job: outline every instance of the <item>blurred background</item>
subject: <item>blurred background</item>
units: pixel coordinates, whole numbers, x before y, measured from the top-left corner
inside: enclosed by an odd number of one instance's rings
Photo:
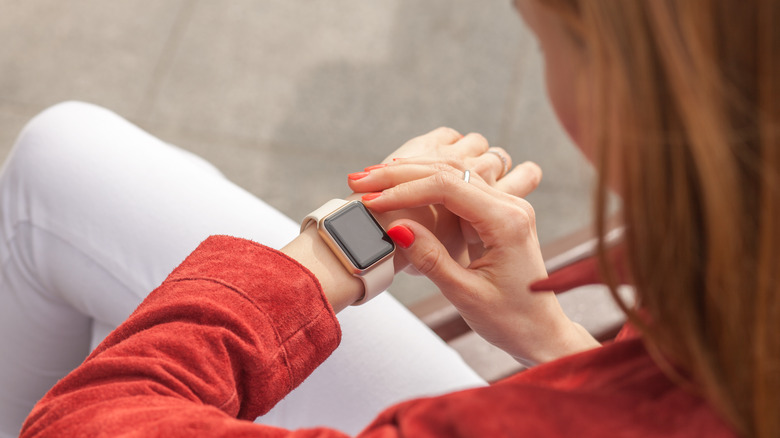
[[[166,141],[199,154],[214,163],[229,178],[297,221],[330,198],[347,194],[346,175],[376,163],[407,140],[444,124],[465,133],[480,132],[494,145],[508,149],[516,163],[532,159],[544,169],[544,181],[529,199],[537,210],[539,235],[543,244],[588,224],[591,211],[591,171],[556,122],[545,95],[540,54],[536,43],[507,0],[474,1],[470,0],[154,0],[0,0],[0,158],[5,158],[24,122],[45,108],[63,100],[82,100],[105,106]],[[425,279],[402,276],[391,289],[404,303],[411,304],[436,291]]]

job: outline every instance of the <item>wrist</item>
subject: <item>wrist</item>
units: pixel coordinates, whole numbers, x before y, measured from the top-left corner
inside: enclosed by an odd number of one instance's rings
[[[392,282],[396,270],[393,262],[395,246],[384,230],[382,225],[360,201],[353,199],[358,196],[354,194],[346,199],[332,199],[313,211],[303,219],[301,226],[301,235],[282,250],[298,260],[305,266],[310,269],[319,280],[325,296],[337,312],[348,306],[363,304],[385,290]]]
[[[365,284],[361,279],[348,272],[333,251],[318,233],[316,226],[308,226],[300,235],[280,250],[295,259],[312,272],[319,281],[325,295],[336,313],[359,301],[365,294]],[[408,217],[409,210],[405,216],[401,211],[380,212],[371,213],[386,230],[391,222],[402,217]],[[430,208],[411,209],[419,219],[426,219],[435,223],[430,217],[435,215],[435,211]],[[397,253],[393,259],[394,271],[397,272],[409,265],[405,257]],[[359,200],[362,195],[353,193],[344,200]]]
[[[531,348],[529,354],[521,357],[516,356],[514,358],[525,365],[531,366],[556,360],[560,358],[595,348],[601,345],[586,329],[579,324],[570,320],[568,317],[564,316],[552,324],[549,331],[540,332],[541,336],[536,344],[536,348]]]
[[[310,226],[280,251],[296,260],[312,272],[319,282],[324,295],[336,313],[351,305],[361,299],[364,294],[364,287],[363,282],[346,271],[340,261],[318,234],[316,227]]]

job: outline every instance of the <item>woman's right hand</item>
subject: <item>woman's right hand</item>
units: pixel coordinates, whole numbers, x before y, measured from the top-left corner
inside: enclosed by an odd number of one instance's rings
[[[582,327],[569,320],[562,311],[553,293],[529,292],[529,284],[547,276],[536,233],[534,210],[527,201],[510,193],[520,192],[530,185],[534,187],[541,175],[537,165],[524,162],[501,179],[504,190],[497,189],[484,181],[479,175],[472,174],[470,182],[464,182],[462,170],[451,166],[410,159],[377,171],[389,186],[379,196],[364,202],[368,207],[379,212],[430,205],[441,205],[472,227],[480,244],[477,249],[472,248],[470,265],[463,266],[451,257],[444,245],[426,227],[409,219],[400,219],[391,224],[390,235],[406,235],[406,242],[399,241],[399,249],[416,269],[435,283],[473,329],[488,341],[507,352],[521,362],[530,365],[551,360],[600,345]]]
[[[360,199],[359,194],[387,188],[387,181],[376,176],[384,174],[383,167],[389,168],[411,159],[416,162],[445,163],[468,166],[487,180],[496,182],[511,165],[511,157],[499,148],[490,148],[486,139],[478,134],[462,135],[450,128],[439,128],[424,135],[411,139],[385,159],[382,164],[368,167],[365,171],[349,175],[349,186],[356,192],[344,199]],[[338,311],[353,303],[363,294],[363,285],[357,278],[350,275],[339,265],[339,261],[317,235],[316,230],[311,227],[281,250],[299,261],[316,275],[333,309]],[[456,257],[464,260],[468,258],[468,246],[463,234],[468,234],[468,228],[463,228],[458,218],[440,206],[425,205],[412,209],[395,210],[374,216],[386,227],[399,218],[411,219],[429,227]],[[402,253],[396,253],[394,260],[396,270],[409,270],[410,265]]]

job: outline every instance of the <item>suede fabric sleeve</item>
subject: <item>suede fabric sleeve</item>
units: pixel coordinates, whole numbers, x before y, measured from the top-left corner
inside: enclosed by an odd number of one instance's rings
[[[283,397],[306,378],[336,347],[340,340],[340,330],[335,315],[323,295],[318,282],[308,270],[279,252],[249,241],[215,235],[204,242],[138,307],[136,311],[93,352],[82,365],[58,383],[36,406],[23,427],[22,436],[253,436],[285,436],[288,432],[247,422],[268,411]]]

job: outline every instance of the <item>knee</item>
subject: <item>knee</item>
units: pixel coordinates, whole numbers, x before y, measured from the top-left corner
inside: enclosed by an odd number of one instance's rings
[[[78,139],[90,131],[90,126],[99,126],[104,123],[107,117],[117,117],[107,110],[91,104],[74,101],[68,101],[51,106],[37,115],[26,124],[17,138],[6,165],[28,175],[42,172],[49,166],[57,166],[58,161],[62,165],[62,158],[76,159],[85,152],[81,146],[84,142]]]
[[[87,103],[75,101],[68,101],[49,107],[31,119],[22,130],[16,141],[15,148],[20,149],[51,147],[60,147],[74,133],[83,133],[88,126],[100,123],[100,119],[111,113],[103,108]]]

